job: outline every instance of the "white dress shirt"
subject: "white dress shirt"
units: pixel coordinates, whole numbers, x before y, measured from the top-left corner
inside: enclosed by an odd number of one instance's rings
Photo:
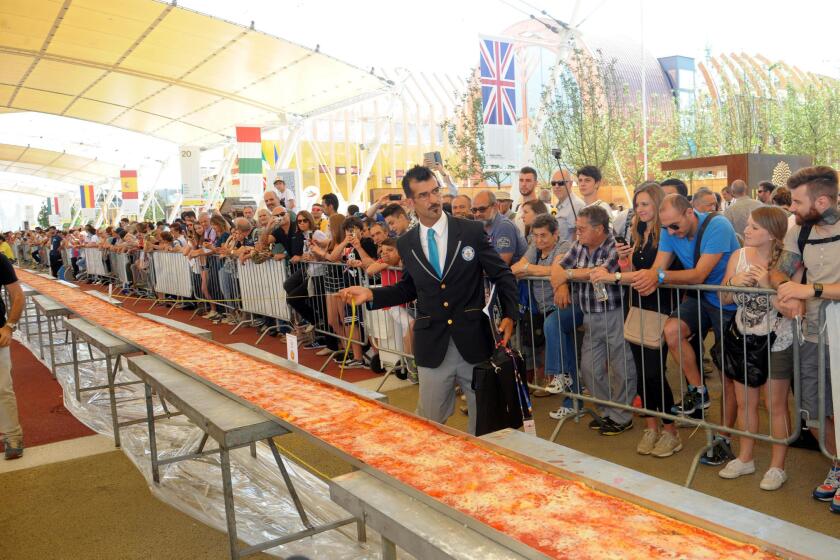
[[[428,232],[431,228],[435,233],[435,240],[437,245],[439,260],[439,267],[442,275],[445,272],[444,267],[446,260],[448,237],[448,220],[446,212],[441,212],[441,215],[437,222],[430,228],[419,222],[421,247],[426,258],[429,259]]]

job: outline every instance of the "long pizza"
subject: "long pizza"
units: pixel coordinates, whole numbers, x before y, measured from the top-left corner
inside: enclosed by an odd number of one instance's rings
[[[72,310],[80,316],[141,347],[153,350],[157,355],[284,420],[399,481],[553,558],[598,559],[614,558],[629,559],[768,559],[777,557],[753,545],[737,542],[550,473],[497,453],[473,441],[451,435],[434,424],[331,387],[228,348],[157,323],[73,289],[19,270],[19,279]]]

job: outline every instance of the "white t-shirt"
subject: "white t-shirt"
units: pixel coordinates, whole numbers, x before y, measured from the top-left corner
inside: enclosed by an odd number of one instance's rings
[[[295,201],[294,193],[287,187],[285,191],[282,192],[278,190],[276,191],[278,198],[283,204],[287,209],[291,209],[289,203]]]

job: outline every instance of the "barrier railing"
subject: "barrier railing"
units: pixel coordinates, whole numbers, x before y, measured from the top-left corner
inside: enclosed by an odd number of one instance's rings
[[[154,291],[162,294],[171,295],[183,299],[190,299],[193,295],[192,276],[188,260],[182,253],[154,251],[151,255],[154,266]]]
[[[292,315],[283,286],[288,278],[287,267],[285,261],[267,260],[258,264],[249,259],[242,263],[236,259],[235,263],[238,280],[238,287],[241,298],[241,308],[244,312],[272,319],[291,322]],[[278,327],[269,325],[263,332],[256,343],[259,343],[266,334]]]
[[[108,256],[99,248],[86,247],[81,249],[81,253],[83,254],[87,275],[91,276],[110,277],[110,273],[107,268],[105,262]]]
[[[597,421],[606,415],[623,420],[638,414],[705,430],[707,442],[694,458],[686,483],[690,486],[702,457],[711,455],[725,441],[714,436],[738,436],[786,446],[798,438],[800,430],[799,408],[800,380],[798,330],[794,323],[789,334],[790,372],[776,372],[774,376],[790,375],[794,396],[794,423],[787,422],[782,433],[770,427],[773,419],[787,418],[787,392],[782,403],[769,398],[767,409],[769,433],[759,432],[758,393],[754,386],[769,383],[756,378],[751,348],[761,346],[768,369],[772,370],[775,352],[770,351],[777,336],[773,328],[759,335],[751,335],[749,349],[746,335],[740,338],[740,356],[730,340],[728,353],[724,351],[723,336],[733,337],[731,319],[734,311],[711,303],[705,294],[723,292],[755,296],[744,323],[752,326],[764,316],[774,316],[771,300],[772,290],[716,286],[661,286],[655,294],[655,305],[647,305],[648,314],[640,313],[638,293],[629,302],[622,287],[612,319],[602,312],[588,313],[581,308],[581,291],[591,289],[589,283],[573,283],[570,289],[570,304],[562,309],[555,306],[551,289],[545,294],[551,301],[535,301],[533,286],[547,279],[529,278],[525,309],[536,309],[542,321],[528,320],[520,322],[517,343],[528,356],[528,368],[536,373],[541,371],[564,376],[564,406],[550,439],[555,441],[564,423],[588,415]],[[689,389],[684,372],[687,368],[696,370],[702,383],[719,377],[721,389],[716,419],[702,400],[693,414],[672,407]],[[681,326],[672,321],[666,330],[667,315],[686,324],[696,333],[698,317],[705,316],[703,333],[683,340]],[[712,367],[704,361],[708,349],[705,323],[716,319],[720,326],[711,349]],[[635,308],[636,326],[624,324],[630,302]],[[633,344],[624,338],[630,331],[635,332],[636,340],[647,344]],[[735,428],[736,412],[744,416],[737,423],[745,429]],[[642,403],[633,402],[638,395]]]

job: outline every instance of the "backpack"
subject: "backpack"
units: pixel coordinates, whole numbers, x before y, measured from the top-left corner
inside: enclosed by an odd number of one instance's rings
[[[713,219],[719,215],[717,212],[712,212],[708,214],[706,219],[700,227],[697,233],[694,248],[694,267],[696,267],[698,262],[700,258],[701,248],[701,244],[704,233],[707,227]]]
[[[831,243],[840,240],[840,235],[836,235],[828,238],[811,240],[809,238],[813,225],[811,224],[802,224],[800,232],[797,240],[797,244],[803,264],[803,276],[802,283],[807,285],[807,267],[804,266],[804,249],[807,244],[816,245],[827,243]]]

